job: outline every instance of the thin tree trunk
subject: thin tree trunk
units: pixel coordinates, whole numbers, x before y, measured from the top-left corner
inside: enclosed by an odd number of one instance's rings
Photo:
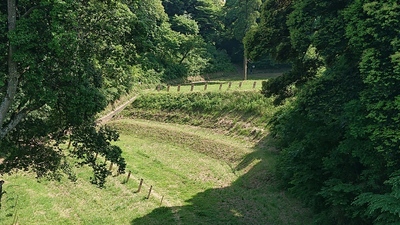
[[[9,40],[8,46],[9,44],[8,55],[8,75],[7,88],[7,92],[0,106],[0,127],[4,127],[4,122],[6,118],[15,97],[20,76],[17,70],[17,63],[13,59],[13,47]],[[16,0],[7,0],[8,12],[8,32],[14,31],[16,26]]]
[[[247,61],[247,57],[244,53],[243,64],[244,76],[244,80],[247,80],[248,63],[247,64],[248,59]]]
[[[247,57],[245,52],[244,39],[245,36],[248,28],[248,0],[246,0],[245,3],[245,28],[244,30],[242,42],[243,46],[243,62],[244,76],[244,80],[247,80],[247,62]]]
[[[186,60],[186,58],[189,54],[191,50],[187,50],[189,51],[185,52],[179,63],[180,64],[182,64],[184,60],[185,58]]]

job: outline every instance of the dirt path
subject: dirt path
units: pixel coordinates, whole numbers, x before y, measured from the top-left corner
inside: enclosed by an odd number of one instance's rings
[[[137,98],[137,95],[136,95],[130,99],[117,107],[112,111],[106,115],[102,117],[97,120],[97,123],[101,124],[105,124],[106,123],[110,120],[116,115],[119,113],[131,103]]]

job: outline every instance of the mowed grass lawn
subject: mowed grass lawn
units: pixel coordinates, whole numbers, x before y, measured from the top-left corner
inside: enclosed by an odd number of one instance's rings
[[[150,88],[150,92],[158,91],[163,92],[169,92],[174,93],[178,92],[182,93],[193,92],[216,91],[214,92],[237,91],[261,91],[262,87],[262,82],[279,76],[288,71],[288,68],[276,69],[268,69],[258,70],[253,73],[249,73],[247,78],[245,81],[242,69],[241,67],[238,71],[228,72],[224,72],[212,74],[208,74],[201,76],[193,77],[189,77],[185,82],[181,81],[178,81],[179,84],[168,85],[168,84],[155,85],[155,88]]]
[[[247,91],[251,90],[256,91],[261,91],[262,84],[262,80],[257,80],[235,81],[224,81],[199,81],[187,84],[177,85],[170,85],[156,86],[156,90],[163,92],[169,92],[174,93],[178,92],[183,93],[199,91],[201,92],[206,91],[215,91],[215,92],[219,91],[223,92],[224,91],[241,91],[239,90]]]
[[[99,189],[89,183],[90,171],[86,168],[74,168],[78,177],[77,183],[64,179],[60,182],[34,179],[32,174],[22,172],[12,175],[3,175],[5,193],[2,200],[2,208],[0,212],[0,224],[309,224],[310,212],[278,189],[273,174],[274,150],[266,145],[268,141],[257,143],[247,142],[196,127],[157,123],[141,120],[118,120],[109,123],[120,131],[121,139],[117,144],[123,149],[127,162],[127,172],[131,171],[130,181],[126,182],[127,174],[116,176],[116,168],[113,168],[113,176],[108,178],[105,189]],[[144,180],[141,191],[137,193],[140,178]],[[149,199],[146,198],[152,185],[152,192]]]

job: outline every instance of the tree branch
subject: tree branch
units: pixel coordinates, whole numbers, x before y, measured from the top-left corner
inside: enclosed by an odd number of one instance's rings
[[[190,49],[184,53],[179,63],[180,64],[182,64],[184,60],[185,58],[186,60],[186,58],[189,54],[191,51],[191,49]]]
[[[17,70],[17,63],[13,59],[13,46],[9,42],[8,57],[8,75],[7,92],[0,106],[0,127],[2,127],[6,117],[13,102],[16,94],[20,75]],[[16,26],[16,0],[7,0],[8,26],[8,31],[11,32],[15,30]]]
[[[29,111],[27,108],[25,108],[15,115],[15,117],[4,127],[0,130],[0,140],[4,138],[10,131],[14,129],[19,122],[26,116]]]
[[[34,6],[32,7],[25,12],[21,17],[24,18],[28,17],[32,12],[34,10],[40,8],[40,6]]]

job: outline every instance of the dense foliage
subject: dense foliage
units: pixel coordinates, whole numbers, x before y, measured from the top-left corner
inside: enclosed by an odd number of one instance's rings
[[[71,141],[77,149],[82,145],[102,145],[105,149],[97,148],[85,148],[86,159],[95,154],[99,154],[117,163],[120,167],[120,172],[124,172],[125,166],[120,151],[114,147],[106,148],[112,140],[106,135],[102,135],[102,129],[98,130],[94,121],[95,117],[108,103],[113,101],[132,87],[132,81],[130,71],[136,60],[135,53],[135,43],[130,41],[134,34],[133,30],[138,23],[137,18],[125,4],[113,1],[101,2],[93,1],[23,1],[9,0],[0,4],[1,24],[7,24],[0,30],[2,52],[0,72],[1,87],[0,124],[1,130],[0,140],[2,163],[0,167],[2,173],[20,169],[33,169],[39,177],[54,172],[68,164],[66,160],[67,153],[59,146],[65,142],[68,135],[72,133]],[[83,129],[96,134],[98,138],[92,138],[83,132],[78,132]],[[91,166],[94,168],[100,164],[91,160]],[[103,186],[103,180],[96,183]],[[76,156],[75,152],[70,152]]]
[[[221,40],[227,32],[223,18],[226,8],[223,1],[215,0],[198,0],[184,1],[162,0],[109,0],[105,1],[43,0],[7,0],[0,3],[0,143],[2,149],[0,169],[3,173],[17,169],[34,169],[40,177],[65,165],[66,152],[60,147],[69,138],[73,143],[74,149],[71,153],[98,171],[104,171],[102,165],[92,160],[93,155],[100,155],[118,164],[123,172],[124,166],[123,159],[119,158],[120,150],[113,149],[110,144],[115,138],[102,134],[103,129],[96,128],[95,116],[104,109],[107,104],[115,102],[122,95],[131,91],[134,85],[142,83],[155,83],[185,78],[189,76],[232,69],[233,67],[225,50],[220,47]],[[103,180],[93,182],[103,185]],[[105,174],[98,175],[102,180]]]
[[[294,68],[284,76],[264,84],[263,93],[267,96],[276,96],[279,103],[288,97],[297,93],[295,100],[275,116],[273,132],[280,141],[282,149],[278,171],[287,188],[311,207],[318,213],[317,224],[398,224],[400,220],[399,178],[400,174],[400,106],[400,88],[400,44],[399,40],[400,26],[400,7],[397,1],[352,0],[348,1],[322,1],[302,0],[294,1],[268,0],[263,5],[262,18],[259,27],[251,31],[246,38],[247,53],[255,58],[262,53],[267,53],[277,60],[291,62]]]

